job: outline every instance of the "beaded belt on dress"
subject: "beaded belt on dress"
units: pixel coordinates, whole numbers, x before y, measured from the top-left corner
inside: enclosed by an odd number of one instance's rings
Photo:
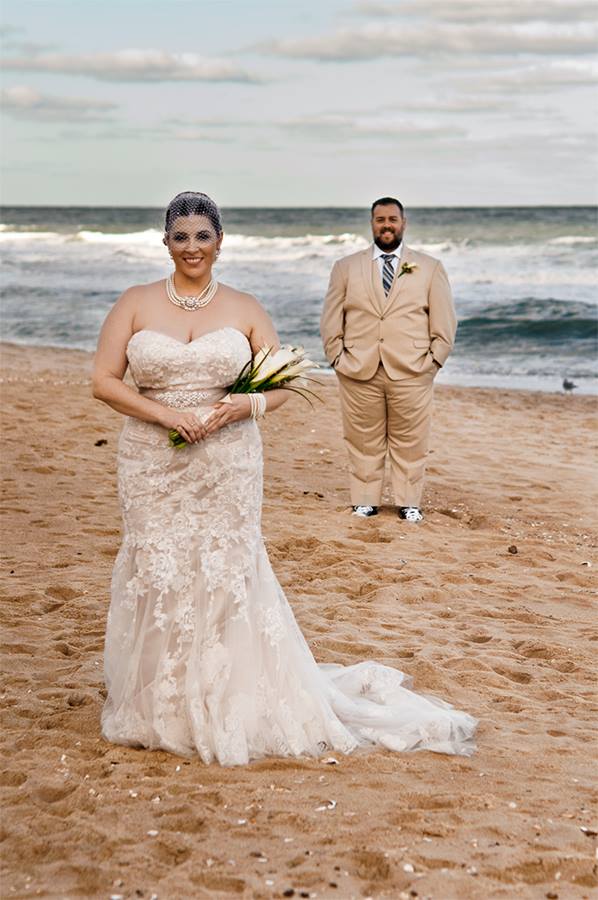
[[[167,389],[163,390],[149,389],[142,389],[143,395],[149,398],[168,406],[176,408],[189,408],[208,403],[214,403],[223,398],[227,392],[220,388],[213,388],[211,389],[197,390]]]

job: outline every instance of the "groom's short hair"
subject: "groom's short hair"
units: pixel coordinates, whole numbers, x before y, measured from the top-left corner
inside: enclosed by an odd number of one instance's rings
[[[402,216],[404,212],[404,208],[401,202],[395,198],[391,197],[385,197],[378,199],[372,204],[371,211],[371,215],[373,215],[376,207],[380,205],[396,205],[400,210]]]

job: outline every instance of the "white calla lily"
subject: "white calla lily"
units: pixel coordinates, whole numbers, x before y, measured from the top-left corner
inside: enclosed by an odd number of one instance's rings
[[[280,350],[264,358],[253,380],[256,384],[278,373],[284,367],[295,361],[295,355],[291,348],[281,348]]]
[[[311,397],[319,399],[315,393],[307,386],[307,382],[315,380],[304,376],[308,370],[318,368],[317,364],[307,358],[303,347],[294,347],[287,345],[274,352],[272,347],[264,346],[259,349],[252,360],[248,361],[230,387],[229,392],[222,402],[232,403],[232,394],[262,394],[274,388],[294,391],[311,403]],[[186,442],[175,428],[169,432],[169,439],[172,446],[177,448],[186,446]],[[256,417],[256,405],[251,403],[252,415]]]
[[[317,368],[317,364],[306,358],[284,368],[284,371],[280,372],[272,377],[272,383],[277,383],[283,380],[291,379],[300,376],[310,369]]]
[[[253,363],[253,368],[259,368],[263,363],[265,358],[267,358],[272,353],[272,347],[264,346],[259,349],[254,358]]]

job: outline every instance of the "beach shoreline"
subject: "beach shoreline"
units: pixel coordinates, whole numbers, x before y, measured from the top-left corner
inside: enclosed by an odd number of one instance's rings
[[[500,391],[509,391],[535,393],[546,395],[562,395],[568,393],[575,396],[598,397],[598,379],[581,378],[571,392],[565,392],[562,386],[562,380],[554,376],[552,381],[545,376],[522,376],[512,383],[502,380],[501,376],[480,375],[476,376],[442,371],[437,378],[437,384],[443,387]],[[20,348],[33,351],[49,351],[86,354],[91,358],[94,352],[82,347],[70,347],[44,342],[36,343],[27,338],[22,340],[0,341],[0,355],[4,348]],[[330,367],[322,365],[313,373],[326,379],[334,377],[334,370]]]
[[[350,514],[346,464],[335,381],[322,378],[322,403],[311,408],[296,397],[262,425],[265,456],[264,535],[273,566],[318,662],[351,664],[369,657],[412,674],[415,689],[440,697],[481,719],[473,758],[375,751],[335,760],[269,759],[231,770],[165,754],[109,745],[99,737],[99,716],[103,699],[102,652],[112,564],[120,542],[115,450],[122,417],[90,396],[90,352],[5,344],[0,347],[4,486],[3,576],[3,883],[5,896],[171,898],[302,896],[382,899],[590,898],[596,887],[595,802],[591,765],[596,590],[593,575],[598,562],[593,502],[596,404],[592,397],[438,384],[422,527],[398,521],[389,493],[376,520],[355,520]]]
[[[565,377],[578,384],[576,394],[598,393],[595,275],[598,258],[595,209],[591,207],[501,208],[408,209],[407,246],[442,261],[450,281],[459,323],[455,347],[439,383],[560,392]],[[61,209],[32,207],[4,208],[0,242],[5,263],[2,275],[4,298],[2,339],[93,350],[102,321],[125,288],[166,278],[171,266],[163,242],[163,210],[110,207],[66,208]],[[369,209],[322,209],[281,207],[275,210],[225,209],[223,221],[225,236],[215,272],[217,280],[256,295],[271,317],[283,343],[302,344],[313,361],[325,365],[318,325],[331,271],[336,261],[372,246]]]

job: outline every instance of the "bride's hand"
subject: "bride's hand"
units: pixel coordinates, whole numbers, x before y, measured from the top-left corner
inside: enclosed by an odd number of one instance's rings
[[[161,423],[169,431],[173,429],[177,431],[184,439],[188,443],[195,443],[205,438],[207,432],[204,424],[194,412],[185,411],[185,412],[170,408],[166,408],[165,414]]]
[[[214,405],[214,410],[205,422],[206,434],[212,434],[228,424],[248,418],[251,413],[251,403],[247,394],[232,394],[225,401],[221,401]]]

